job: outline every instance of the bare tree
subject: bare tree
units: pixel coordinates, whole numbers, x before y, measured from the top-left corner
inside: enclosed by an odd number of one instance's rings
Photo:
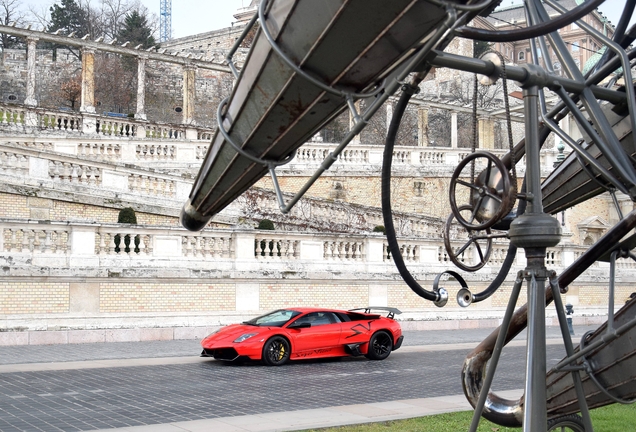
[[[26,14],[19,9],[20,5],[20,0],[0,0],[0,21],[3,25],[7,25],[14,23],[19,27],[23,27],[26,22]],[[0,42],[2,49],[18,48],[23,46],[23,42],[20,38],[2,33],[0,36]]]
[[[503,86],[501,80],[499,80],[492,86],[477,85],[477,107],[483,109],[490,108],[501,105],[503,96]],[[449,93],[451,97],[465,105],[472,105],[474,96],[474,79],[464,80],[458,78],[450,83]]]

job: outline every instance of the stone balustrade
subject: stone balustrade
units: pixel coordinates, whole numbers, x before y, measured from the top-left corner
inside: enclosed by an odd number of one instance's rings
[[[99,187],[102,191],[140,195],[164,199],[176,200],[182,203],[186,199],[192,183],[180,177],[127,166],[119,164],[115,164],[68,156],[58,153],[47,153],[18,146],[10,145],[0,145],[0,173],[21,181],[44,182],[52,182],[46,185],[55,189],[55,185],[82,185],[88,187]],[[104,151],[104,148],[99,149],[87,146],[80,147],[84,153],[91,152]],[[114,156],[122,150],[116,146],[110,146],[105,150]]]
[[[169,338],[201,338],[211,331],[209,327],[240,321],[276,308],[295,306],[350,308],[367,305],[399,307],[404,313],[400,317],[405,328],[457,328],[458,319],[465,326],[493,326],[501,319],[515,273],[526,265],[523,252],[519,252],[508,279],[492,297],[465,310],[452,301],[460,287],[456,281],[443,277],[444,286],[449,290],[449,304],[441,310],[414,294],[401,278],[393,262],[384,235],[325,234],[245,229],[208,229],[195,234],[178,227],[74,222],[58,222],[0,219],[0,346],[45,343],[67,343],[139,340],[137,332],[165,328]],[[445,270],[456,269],[448,260],[441,239],[421,239],[409,237],[399,239],[401,252],[410,271],[423,287],[430,289],[436,276]],[[576,305],[577,319],[599,324],[604,320],[607,291],[607,263],[597,263],[580,277],[566,296],[566,301]],[[472,292],[482,292],[499,270],[507,243],[499,242],[494,259],[476,273],[462,273]],[[586,249],[565,244],[549,250],[548,267],[560,272]],[[635,266],[626,260],[620,260],[617,269],[617,300],[620,304],[631,292]],[[556,324],[553,310],[549,319]]]
[[[168,214],[177,215],[191,188],[191,181],[179,176],[159,173],[124,165],[119,162],[100,161],[100,159],[116,159],[125,150],[121,143],[110,142],[92,145],[81,142],[78,147],[82,156],[73,156],[47,151],[58,143],[22,145],[18,144],[0,145],[0,174],[6,184],[47,186],[39,195],[45,197],[50,190],[66,193],[75,191],[87,195],[112,197],[116,194],[138,203],[146,202],[151,204],[172,207]],[[226,213],[234,215],[249,214],[257,218],[269,218],[281,225],[307,225],[310,220],[317,224],[307,229],[320,230],[339,228],[348,232],[369,232],[373,227],[384,224],[381,210],[375,207],[361,206],[325,199],[306,197],[287,215],[281,215],[274,192],[256,188],[232,204]],[[436,218],[395,211],[394,216],[398,230],[402,235],[432,238],[439,238],[443,222]],[[155,156],[159,151],[165,159],[172,157],[172,144],[136,144],[135,151]]]
[[[193,233],[181,228],[115,224],[41,222],[0,219],[0,259],[5,263],[14,262],[5,277],[17,272],[24,275],[24,267],[41,268],[59,268],[74,274],[88,271],[88,276],[95,272],[124,267],[132,270],[166,267],[165,271],[178,268],[186,268],[202,270],[227,269],[256,271],[266,276],[276,263],[298,263],[306,269],[336,271],[339,265],[371,273],[386,273],[397,276],[386,239],[383,235],[340,235],[316,233],[262,231],[250,229],[207,229],[199,233]],[[449,261],[441,239],[404,238],[400,240],[400,249],[404,259],[416,273],[449,266]],[[563,245],[548,250],[547,265],[560,270],[569,264],[585,249],[577,246]],[[495,248],[493,258],[486,267],[488,273],[500,267],[508,244],[501,242]],[[523,252],[519,252],[514,265],[521,268],[525,265]],[[627,263],[620,268],[636,268]]]
[[[101,138],[132,139],[141,140],[148,139],[158,141],[210,141],[212,136],[212,130],[208,128],[186,125],[178,125],[155,123],[133,118],[124,118],[70,111],[59,111],[28,106],[0,105],[0,129],[9,132],[27,134],[36,131],[38,136],[64,134],[65,138],[72,139],[77,136]]]
[[[66,111],[54,111],[22,106],[0,105],[0,130],[5,130],[6,141],[46,151],[60,152],[85,157],[125,163],[201,163],[213,135],[213,130],[194,126],[159,124],[130,118],[119,118]],[[393,163],[396,169],[411,168],[449,174],[453,171],[448,167],[454,167],[471,152],[467,148],[453,148],[396,146]],[[361,171],[378,170],[382,163],[383,146],[375,145],[353,144],[343,150],[330,170]],[[294,160],[278,169],[282,172],[289,171],[315,171],[338,145],[331,143],[308,142],[299,149]],[[551,171],[557,154],[556,150],[544,150],[541,154],[541,165],[545,175]],[[488,150],[500,157],[507,153],[506,149]],[[519,169],[522,176],[525,163],[519,163]]]

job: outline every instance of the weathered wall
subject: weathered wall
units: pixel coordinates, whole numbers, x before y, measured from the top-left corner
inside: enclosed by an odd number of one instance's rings
[[[33,219],[59,221],[89,221],[109,223],[117,222],[119,210],[111,208],[102,207],[86,204],[55,200],[36,197],[19,195],[0,192],[0,217],[5,218]],[[156,225],[175,226],[179,225],[178,218],[140,212],[136,212],[138,224],[149,225]]]

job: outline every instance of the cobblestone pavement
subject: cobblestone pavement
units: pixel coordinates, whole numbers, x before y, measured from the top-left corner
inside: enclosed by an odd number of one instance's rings
[[[0,358],[5,362],[16,361],[68,361],[104,359],[122,359],[122,367],[104,367],[95,369],[41,370],[0,374],[0,432],[32,431],[79,431],[159,424],[286,411],[308,410],[341,405],[364,404],[461,394],[460,371],[467,349],[457,349],[458,343],[481,341],[491,330],[468,330],[443,332],[406,332],[404,347],[448,343],[448,350],[398,350],[384,361],[376,362],[360,358],[294,362],[279,368],[265,367],[255,363],[235,365],[204,359],[190,363],[177,363],[177,357],[199,354],[199,341],[145,342],[141,343],[64,345],[32,347],[0,347]],[[523,388],[525,347],[505,347],[493,387],[496,391]],[[125,366],[127,358],[175,356],[175,364],[163,364],[152,366]],[[561,345],[548,345],[549,366],[564,357]]]
[[[182,340],[112,343],[71,344],[26,346],[16,346],[0,347],[0,365],[51,362],[82,361],[113,359],[121,359],[168,357],[197,355],[201,352],[200,341],[196,340]],[[436,344],[449,344],[475,342],[480,342],[494,330],[492,329],[467,329],[465,330],[414,331],[406,331],[403,346],[422,346]],[[587,330],[593,330],[597,327],[576,327],[573,341],[577,344],[579,339]],[[546,332],[548,338],[560,338],[560,330],[556,327],[547,327]],[[525,331],[519,335],[516,339],[525,339]]]
[[[462,350],[394,353],[386,360],[378,362],[361,358],[324,361],[293,362],[283,367],[266,367],[259,364],[229,365],[212,360],[191,364],[8,373],[2,374],[0,384],[0,430],[4,432],[31,431],[78,431],[187,421],[272,412],[313,409],[339,405],[365,404],[395,400],[461,394],[460,371],[466,352]],[[504,351],[500,369],[501,373],[495,380],[494,389],[509,390],[523,387],[524,347],[512,347]],[[553,363],[561,358],[561,347],[548,346],[548,357]]]

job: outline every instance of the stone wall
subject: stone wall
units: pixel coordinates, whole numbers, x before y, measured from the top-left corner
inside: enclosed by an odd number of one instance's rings
[[[116,223],[120,209],[101,207],[89,204],[72,202],[28,196],[0,192],[0,218],[25,219],[60,221],[76,221],[106,223]],[[141,212],[136,212],[138,224],[150,225],[179,226],[178,218]]]

